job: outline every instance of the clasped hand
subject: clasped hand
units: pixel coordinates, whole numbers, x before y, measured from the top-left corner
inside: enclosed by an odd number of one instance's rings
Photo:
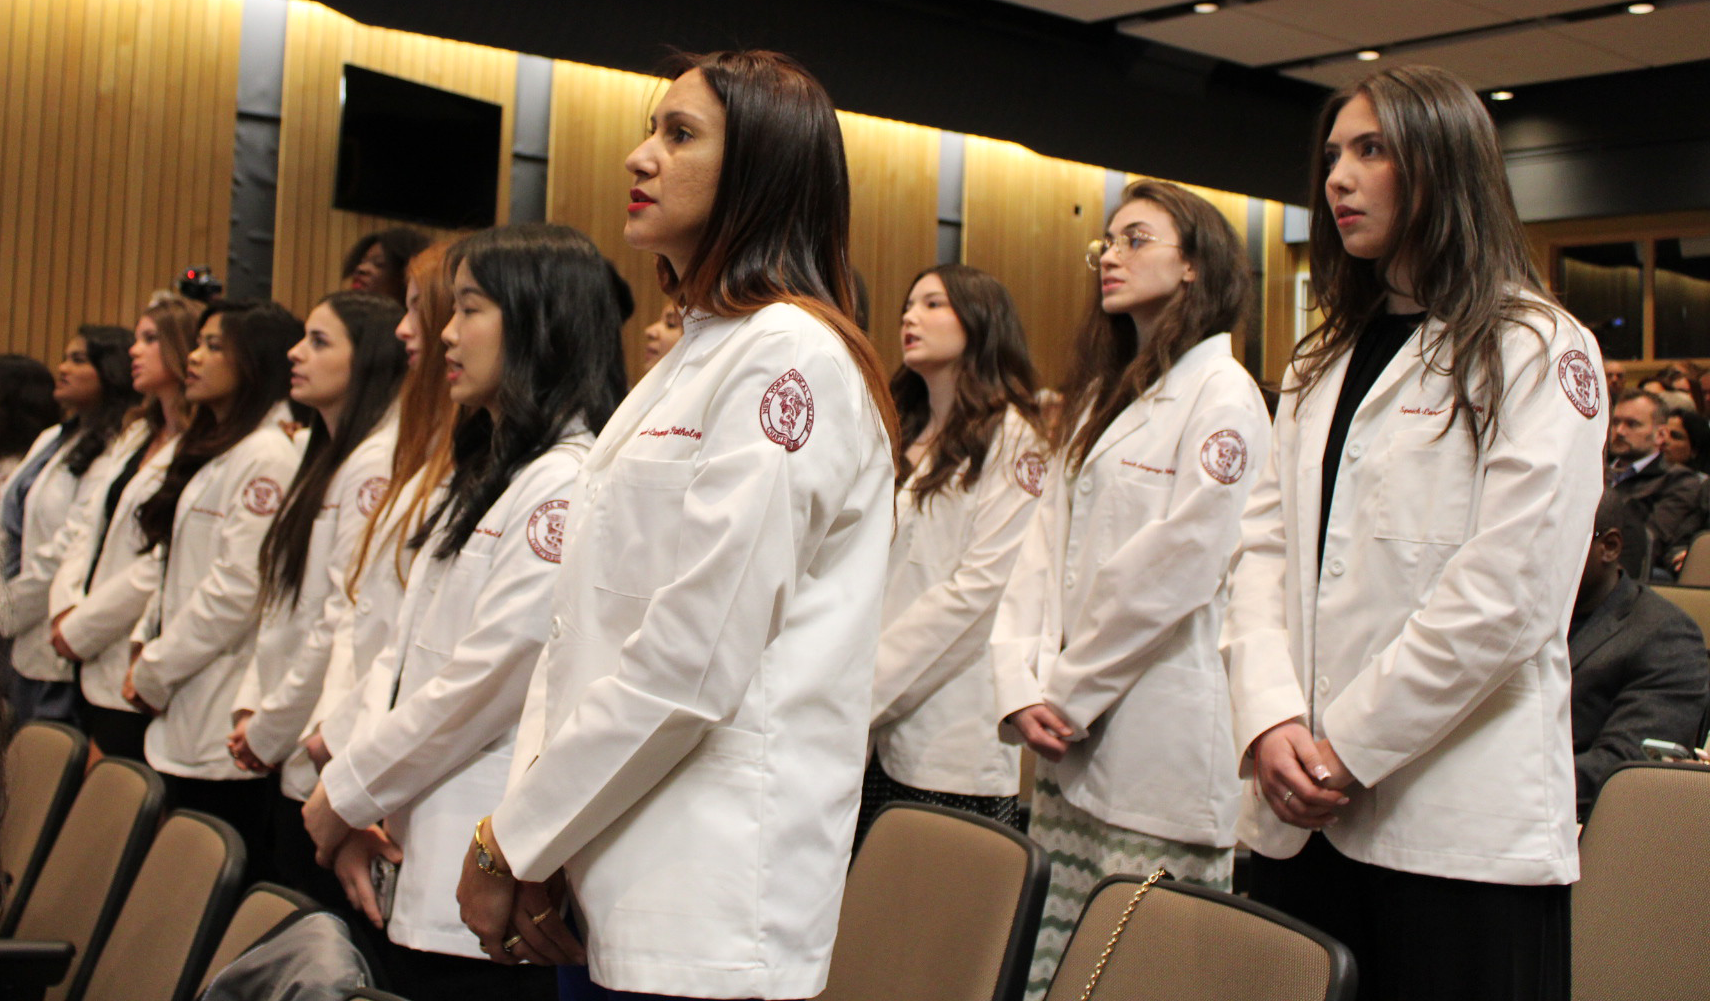
[[[1350,801],[1342,790],[1353,782],[1353,777],[1327,740],[1314,740],[1310,731],[1300,723],[1291,721],[1274,727],[1259,736],[1251,747],[1259,789],[1278,818],[1294,826],[1316,830],[1336,822],[1336,811]]]

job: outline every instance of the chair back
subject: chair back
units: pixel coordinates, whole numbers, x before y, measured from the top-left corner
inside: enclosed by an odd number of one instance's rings
[[[1677,578],[1679,585],[1686,587],[1710,588],[1710,532],[1696,536],[1691,543],[1681,570]]]
[[[190,1001],[234,907],[245,860],[245,850],[240,836],[226,821],[194,811],[173,810],[156,835],[82,995],[88,1001]]]
[[[0,874],[11,876],[11,886],[3,892],[4,911],[0,911],[0,934],[10,936],[82,779],[87,759],[87,737],[73,728],[57,722],[37,720],[19,727],[4,751],[4,803],[0,818]]]
[[[1629,762],[1608,776],[1580,836],[1581,878],[1572,890],[1573,961],[1572,992],[1575,998],[1710,996],[1710,939],[1702,931],[1710,921],[1710,863],[1697,841],[1710,826],[1710,764]]]
[[[197,991],[198,996],[205,992],[214,975],[271,932],[287,919],[299,913],[320,908],[317,902],[296,890],[269,882],[258,882],[249,888],[238,905],[207,966]]]
[[[1344,945],[1310,926],[1242,897],[1166,880],[1152,886],[1134,908],[1103,969],[1094,998],[1135,1001],[1352,1001],[1356,991],[1353,955]],[[1123,916],[1146,880],[1136,876],[1114,875],[1100,882],[1089,897],[1045,1001],[1078,1001]]]
[[[76,949],[75,964],[65,980],[46,990],[46,1001],[60,1001],[79,992],[90,974],[159,823],[164,794],[161,776],[136,761],[109,757],[98,762],[88,773],[40,872],[34,892],[22,908],[14,936],[19,939],[70,942]]]
[[[405,1001],[407,1000],[395,994],[376,988],[361,988],[349,994],[348,1001]]]
[[[1668,600],[1682,610],[1696,623],[1706,639],[1710,641],[1710,587],[1701,587],[1672,585],[1651,585],[1651,589],[1660,596]]]
[[[1011,828],[964,811],[914,804],[892,804],[881,811],[855,859],[845,891],[827,987],[819,1001],[861,1001],[881,997],[894,1001],[1015,1001],[1020,998],[1049,880],[1049,867],[1043,849]]]

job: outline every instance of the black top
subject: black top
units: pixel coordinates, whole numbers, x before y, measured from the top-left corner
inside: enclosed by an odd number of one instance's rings
[[[1325,539],[1340,461],[1349,426],[1355,413],[1385,368],[1426,319],[1426,313],[1420,312],[1407,314],[1379,314],[1356,337],[1326,440],[1322,472],[1320,520],[1317,553],[1320,566],[1323,562]]]

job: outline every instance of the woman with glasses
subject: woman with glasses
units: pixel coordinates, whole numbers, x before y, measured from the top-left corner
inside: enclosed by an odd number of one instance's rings
[[[1250,282],[1240,244],[1230,224],[1208,202],[1174,185],[1144,180],[1129,187],[1087,260],[1097,273],[1099,297],[1082,330],[1056,442],[1058,456],[1000,607],[992,640],[998,699],[1007,738],[1025,741],[1040,757],[1029,833],[1052,855],[1052,885],[1030,976],[1029,997],[1043,996],[1086,895],[1108,873],[1146,874],[1163,865],[1178,879],[1229,889],[1239,791],[1225,674],[1217,647],[1225,573],[1237,546],[1241,510],[1267,452],[1268,416],[1255,382],[1232,357],[1230,332],[1240,321]]]

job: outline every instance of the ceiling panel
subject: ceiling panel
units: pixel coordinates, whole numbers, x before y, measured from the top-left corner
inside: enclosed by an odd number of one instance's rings
[[[1178,4],[1183,0],[1006,0],[1006,2],[1040,11],[1083,21],[1094,21],[1131,15]]]
[[[1134,36],[1250,66],[1258,66],[1307,58],[1348,48],[1347,43],[1340,39],[1267,20],[1252,13],[1260,4],[1221,10],[1215,13],[1155,22],[1132,22],[1121,25],[1119,30]]]
[[[1658,66],[1710,58],[1710,4],[1701,3],[1661,9],[1644,16],[1622,15],[1559,26],[1555,31],[1589,45],[1650,66]]]
[[[1643,62],[1606,51],[1563,33],[1561,28],[1536,27],[1410,50],[1392,60],[1365,63],[1350,60],[1289,71],[1289,76],[1336,88],[1359,80],[1368,73],[1387,65],[1423,64],[1437,66],[1457,74],[1475,89],[1483,90],[1642,68]]]
[[[1388,2],[1369,0],[1268,0],[1247,7],[1253,16],[1292,28],[1340,40],[1340,49],[1371,47],[1413,38],[1426,37],[1507,23],[1511,17],[1459,0],[1409,0],[1405,2]]]
[[[1605,5],[1609,0],[1464,0],[1471,5],[1481,7],[1503,15],[1509,20],[1523,20],[1550,16]]]

